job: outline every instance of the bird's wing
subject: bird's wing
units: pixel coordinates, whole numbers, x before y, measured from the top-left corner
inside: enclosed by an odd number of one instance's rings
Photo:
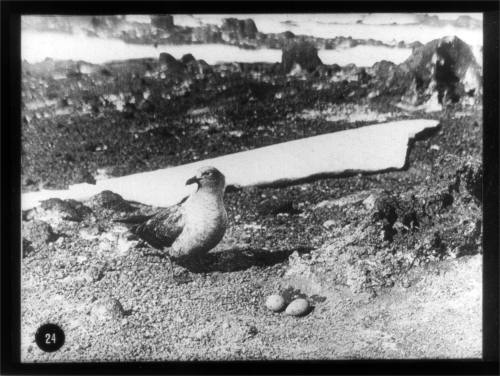
[[[169,247],[182,232],[184,225],[184,208],[180,205],[174,205],[159,211],[144,222],[136,225],[131,228],[132,232],[155,247],[158,248]]]
[[[114,219],[113,221],[123,223],[127,225],[140,224],[141,224],[145,222],[154,216],[156,213],[155,214],[147,215],[134,215],[123,218]]]

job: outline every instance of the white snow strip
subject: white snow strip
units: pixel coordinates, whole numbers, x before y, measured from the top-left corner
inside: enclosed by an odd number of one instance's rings
[[[21,37],[21,58],[30,63],[37,63],[49,58],[57,60],[82,60],[90,63],[99,64],[115,60],[122,60],[140,58],[157,58],[161,52],[166,52],[179,59],[184,55],[190,53],[197,59],[203,59],[210,65],[225,62],[239,62],[252,63],[256,62],[275,63],[281,61],[282,53],[280,49],[259,48],[254,50],[221,44],[160,45],[156,48],[152,45],[128,44],[121,40],[91,37],[80,35],[46,32],[23,31]],[[399,64],[408,58],[411,53],[411,49],[382,46],[358,46],[351,48],[342,48],[334,50],[319,50],[318,55],[324,64],[333,64],[346,65],[351,63],[360,66],[372,66],[376,61],[387,60]]]
[[[402,169],[405,163],[409,139],[424,130],[436,127],[440,121],[419,119],[385,123],[291,141],[187,164],[179,166],[99,181],[94,185],[84,183],[70,186],[68,190],[46,190],[22,194],[21,204],[23,211],[36,206],[43,200],[54,198],[84,200],[104,190],[111,190],[127,199],[150,205],[165,207],[176,203],[195,189],[195,185],[186,186],[185,181],[193,175],[200,166],[213,165],[226,175],[226,184],[241,187],[271,184],[308,178],[316,175],[327,174],[337,175],[351,171],[372,172],[390,169]]]

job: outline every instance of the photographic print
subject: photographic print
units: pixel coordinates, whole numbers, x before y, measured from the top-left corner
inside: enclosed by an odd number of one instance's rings
[[[22,15],[21,20],[21,198],[22,220],[21,296],[21,361],[25,363],[76,362],[392,359],[478,359],[482,358],[483,120],[483,13],[262,13],[258,14],[206,14]]]

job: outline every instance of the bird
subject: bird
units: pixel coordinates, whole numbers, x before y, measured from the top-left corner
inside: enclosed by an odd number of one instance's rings
[[[205,166],[198,169],[195,175],[186,181],[186,185],[197,184],[197,190],[176,204],[166,208],[162,208],[150,215],[133,216],[115,220],[128,225],[131,232],[157,249],[164,255],[168,257],[169,261],[193,261],[195,265],[200,262],[201,258],[218,244],[224,236],[228,223],[228,219],[223,199],[225,187],[225,177],[217,168],[210,166]]]

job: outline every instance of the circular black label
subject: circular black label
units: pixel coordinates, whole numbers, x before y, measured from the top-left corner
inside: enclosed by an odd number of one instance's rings
[[[65,336],[63,331],[58,325],[49,323],[50,324],[45,324],[39,327],[36,333],[35,338],[37,344],[39,348],[46,352],[53,352],[59,349],[63,346],[65,340]]]

